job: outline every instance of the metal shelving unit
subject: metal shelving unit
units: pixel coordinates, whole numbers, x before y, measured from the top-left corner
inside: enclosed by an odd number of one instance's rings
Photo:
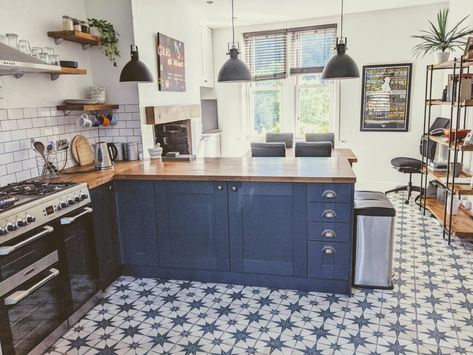
[[[473,238],[473,215],[461,206],[458,214],[454,216],[446,212],[453,209],[453,197],[448,201],[448,195],[463,194],[473,194],[473,190],[455,183],[456,177],[450,175],[450,163],[463,162],[465,151],[473,151],[473,146],[465,146],[458,142],[456,130],[465,128],[466,124],[468,107],[473,106],[473,100],[460,101],[462,80],[465,74],[470,74],[470,69],[473,65],[473,59],[462,56],[447,62],[434,65],[427,65],[426,70],[425,101],[423,133],[423,149],[428,148],[430,142],[446,146],[448,148],[447,171],[443,173],[429,171],[429,158],[427,154],[422,154],[422,162],[421,187],[423,187],[421,206],[425,214],[426,208],[440,222],[443,228],[443,238],[448,237],[448,244],[450,245],[452,235],[464,238]],[[430,135],[429,128],[431,126],[432,106],[450,105],[450,132],[455,131],[451,137],[446,139],[441,137]],[[445,73],[445,69],[452,72],[453,84],[451,90],[451,101],[443,101],[432,97],[433,78],[435,72]],[[446,190],[446,194],[444,202],[433,199],[426,196],[427,187],[429,182],[429,176],[440,182],[440,178],[446,178],[446,182],[442,183]],[[470,176],[464,171],[461,176]]]

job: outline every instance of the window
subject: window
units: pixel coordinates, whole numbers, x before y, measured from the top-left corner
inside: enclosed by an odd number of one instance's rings
[[[244,34],[245,44],[245,58],[253,77],[253,81],[248,86],[248,130],[247,135],[251,137],[262,137],[268,132],[295,132],[297,137],[303,137],[305,133],[318,132],[327,132],[333,130],[332,124],[335,88],[333,82],[321,82],[320,76],[325,65],[332,55],[332,51],[335,46],[336,32],[336,25],[325,25],[283,30],[248,33]]]

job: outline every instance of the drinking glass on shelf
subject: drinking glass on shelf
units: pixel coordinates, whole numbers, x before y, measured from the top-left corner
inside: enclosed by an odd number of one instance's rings
[[[54,55],[54,49],[50,47],[44,47],[43,49],[43,53],[49,55]]]
[[[60,60],[59,55],[51,55],[50,54],[49,59],[50,64],[59,66],[60,64]]]
[[[40,59],[40,54],[42,54],[42,48],[40,47],[32,47],[31,51],[31,55],[36,58]]]
[[[7,38],[9,43],[9,46],[16,49],[18,48],[18,34],[10,33],[6,33]]]
[[[44,53],[40,53],[39,55],[39,59],[47,63],[49,63],[49,55]]]
[[[30,45],[28,40],[20,40],[18,43],[18,49],[23,52],[27,54],[31,54],[31,52]]]

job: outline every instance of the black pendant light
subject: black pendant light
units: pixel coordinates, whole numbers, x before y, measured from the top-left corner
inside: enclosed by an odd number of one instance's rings
[[[354,60],[346,53],[347,38],[343,36],[343,0],[341,0],[341,28],[340,37],[337,37],[336,42],[336,48],[337,52],[328,62],[325,66],[322,74],[321,78],[325,80],[335,80],[356,78],[360,77],[360,75],[358,67]]]
[[[229,45],[229,51],[227,54],[231,56],[224,64],[220,70],[218,76],[218,82],[238,82],[251,81],[251,75],[250,71],[248,67],[243,61],[238,58],[239,52],[238,45],[235,41],[234,10],[234,2],[235,1],[231,0],[232,8],[232,39],[231,48]]]
[[[131,59],[123,68],[120,75],[120,82],[153,82],[153,78],[151,73],[147,67],[143,62],[139,60],[138,47],[134,45],[131,45]]]

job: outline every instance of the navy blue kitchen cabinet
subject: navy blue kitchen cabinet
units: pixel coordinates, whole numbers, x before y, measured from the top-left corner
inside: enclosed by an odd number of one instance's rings
[[[108,183],[90,190],[90,194],[93,211],[93,219],[95,238],[95,242],[100,285],[103,289],[112,283],[120,273],[121,261],[120,244],[117,226],[115,199],[114,187],[112,183]]]
[[[307,239],[306,216],[307,184],[237,182],[228,184],[230,224],[231,268],[232,272],[251,273],[273,275],[298,276],[305,277],[307,272]]]
[[[160,181],[155,183],[158,241],[159,266],[163,268],[176,268],[198,270],[210,270],[229,271],[229,247],[228,224],[227,189],[227,183],[211,182]]]
[[[123,262],[125,267],[132,268],[136,266],[151,267],[158,265],[158,257],[156,221],[154,186],[153,181],[138,181],[120,180],[115,182],[116,190],[117,216]]]

